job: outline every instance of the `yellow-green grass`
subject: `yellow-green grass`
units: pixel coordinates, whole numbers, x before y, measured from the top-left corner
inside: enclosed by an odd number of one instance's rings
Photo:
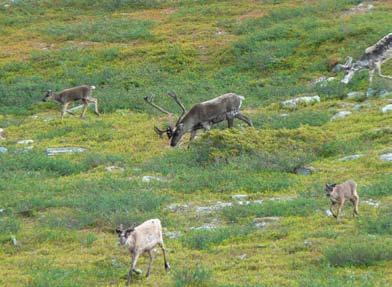
[[[28,1],[0,10],[0,22],[6,25],[0,34],[0,127],[5,129],[6,139],[0,142],[9,152],[0,156],[0,286],[124,286],[130,260],[129,253],[118,245],[114,230],[117,224],[141,223],[145,219],[158,217],[162,220],[172,271],[165,275],[162,256],[158,251],[150,279],[137,278],[134,286],[389,286],[392,282],[390,236],[391,181],[392,165],[379,159],[380,154],[392,152],[391,114],[381,114],[380,108],[389,103],[391,97],[353,100],[344,99],[345,92],[353,90],[367,91],[367,73],[360,73],[347,88],[333,82],[324,87],[311,87],[308,82],[322,75],[332,76],[329,64],[348,55],[356,56],[384,34],[390,25],[391,3],[377,1],[373,12],[350,14],[345,12],[360,1],[108,1]],[[254,120],[255,128],[248,128],[238,121],[233,131],[225,130],[226,122],[198,137],[187,149],[188,139],[178,148],[169,148],[167,139],[160,139],[153,131],[154,125],[163,126],[176,120],[155,114],[143,101],[143,96],[153,93],[162,95],[173,89],[184,99],[186,106],[232,90],[244,95],[243,112]],[[58,89],[82,83],[94,84],[103,113],[100,118],[89,112],[85,121],[71,115],[60,121],[59,105],[38,102],[47,88]],[[356,180],[361,199],[359,219],[352,219],[350,203],[346,205],[340,223],[325,214],[330,204],[322,189],[326,182],[340,182],[350,178]],[[307,92],[321,94],[321,103],[290,110],[279,106],[280,99]],[[87,149],[84,153],[49,157],[44,153],[47,147],[81,146]],[[275,61],[263,62],[266,50],[259,54],[257,49],[277,40],[289,54],[273,54]],[[150,23],[135,39],[124,32],[132,26],[118,24],[128,20],[132,23]],[[98,36],[105,24],[111,33],[100,39],[88,39],[75,28],[86,26]],[[253,219],[265,216],[278,216],[279,220],[262,229],[254,228]],[[233,202],[234,206],[208,212],[197,212],[195,208],[213,205],[219,202]],[[238,205],[233,194],[247,194],[250,201],[265,200],[261,205]],[[312,165],[314,172],[307,176],[294,174],[294,168]],[[340,110],[351,110],[353,114],[341,120],[329,121]],[[295,34],[304,39],[292,52],[286,40],[295,40]],[[262,71],[244,58],[272,64]],[[69,32],[71,39],[47,31],[57,27]],[[219,227],[211,231],[191,229],[212,223]],[[342,156],[364,154],[360,159],[341,162]],[[16,141],[34,139],[32,151]],[[390,83],[377,78],[374,87],[388,88]],[[168,98],[156,97],[159,104],[174,107]],[[175,211],[167,208],[173,203],[189,206]],[[181,233],[178,239],[168,238],[166,231]],[[146,271],[147,258],[141,258],[139,267]],[[142,181],[145,175],[158,177],[160,180]],[[389,75],[392,66],[388,63],[383,70]],[[358,112],[353,107],[358,104],[364,105]],[[13,235],[19,244],[14,246]]]

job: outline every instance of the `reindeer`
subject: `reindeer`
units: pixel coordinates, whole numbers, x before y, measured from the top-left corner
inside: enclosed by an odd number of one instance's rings
[[[169,92],[168,95],[180,106],[182,113],[179,117],[174,127],[170,125],[164,130],[154,127],[155,132],[162,138],[165,133],[170,140],[170,145],[173,147],[177,146],[184,134],[190,132],[190,141],[192,141],[196,135],[197,130],[202,129],[208,131],[214,125],[227,119],[229,129],[232,128],[234,123],[234,118],[240,119],[250,126],[253,126],[251,119],[240,113],[240,109],[242,102],[245,98],[234,93],[228,93],[207,101],[195,105],[187,112],[184,106],[174,92]],[[155,104],[153,101],[153,95],[143,98],[146,102],[165,114],[171,115],[173,114]]]
[[[69,104],[75,101],[81,100],[84,107],[80,118],[84,118],[84,116],[88,106],[88,103],[94,103],[95,107],[95,114],[99,116],[100,115],[98,109],[98,103],[96,98],[91,97],[92,90],[94,90],[95,86],[82,85],[82,86],[73,87],[73,88],[66,89],[58,93],[56,93],[50,90],[47,91],[43,100],[45,102],[52,99],[62,104],[61,119],[63,120],[64,115],[66,112],[73,115],[75,114],[68,110],[67,109]]]
[[[136,266],[139,256],[147,252],[150,258],[146,275],[147,279],[150,276],[151,268],[153,260],[153,256],[152,252],[155,247],[158,246],[162,249],[164,261],[164,266],[166,271],[170,271],[170,266],[167,260],[166,255],[166,248],[165,250],[162,234],[162,230],[161,221],[158,219],[150,219],[139,225],[135,227],[124,229],[122,225],[118,228],[116,228],[116,233],[118,234],[119,240],[121,245],[125,246],[129,249],[132,258],[131,265],[127,278],[127,285],[129,285],[132,280],[132,273],[140,274],[142,272],[136,268]]]
[[[333,216],[338,220],[342,207],[344,206],[345,200],[350,200],[353,205],[353,216],[355,217],[358,213],[359,197],[357,191],[357,185],[353,180],[349,180],[341,184],[326,184],[325,189],[327,197],[329,197],[331,201],[331,205],[330,210]],[[333,206],[338,205],[337,213],[335,214],[333,211]]]
[[[374,72],[377,71],[380,77],[388,79],[392,79],[392,77],[390,76],[383,75],[381,71],[381,65],[387,61],[392,58],[392,33],[389,33],[372,46],[368,47],[365,52],[358,61],[354,62],[352,57],[348,57],[345,64],[339,64],[334,67],[334,71],[338,71],[343,69],[345,73],[345,77],[341,81],[342,83],[347,84],[351,81],[355,73],[364,69],[369,69],[369,83],[371,84],[374,76]]]

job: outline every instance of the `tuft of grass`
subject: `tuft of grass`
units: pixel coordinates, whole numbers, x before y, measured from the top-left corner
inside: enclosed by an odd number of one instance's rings
[[[381,214],[375,217],[370,217],[370,216],[363,218],[361,218],[359,222],[358,220],[358,225],[360,230],[369,234],[390,235],[392,235],[392,218],[390,213],[386,213],[388,214]]]
[[[187,247],[192,249],[203,250],[208,250],[214,245],[220,244],[220,243],[233,237],[238,237],[245,236],[250,233],[253,229],[250,225],[245,227],[227,227],[209,230],[194,230],[190,231],[187,235],[181,238],[183,245]]]
[[[392,194],[392,176],[388,175],[378,180],[380,181],[373,184],[361,188],[360,193],[366,196],[387,196]]]
[[[369,266],[383,260],[392,260],[392,242],[388,240],[381,241],[368,238],[361,240],[358,239],[354,240],[348,240],[346,241],[340,240],[339,244],[326,248],[323,252],[324,255],[329,264],[333,266],[345,267],[346,266]]]
[[[175,287],[189,287],[193,286],[204,287],[212,286],[212,272],[208,268],[201,266],[197,266],[193,268],[188,267],[175,271],[173,277]]]

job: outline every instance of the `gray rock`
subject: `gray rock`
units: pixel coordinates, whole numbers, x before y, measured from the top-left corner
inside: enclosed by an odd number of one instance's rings
[[[351,92],[350,91],[347,95],[347,98],[350,99],[360,99],[364,97],[364,93],[355,91]]]
[[[34,141],[30,139],[26,140],[21,140],[16,143],[18,144],[25,145],[29,145],[33,143]]]
[[[331,119],[331,121],[336,121],[334,120],[342,119],[352,114],[352,112],[350,111],[340,111],[334,115]]]
[[[77,147],[61,147],[59,148],[48,148],[46,149],[46,153],[48,156],[52,156],[60,154],[66,154],[81,153],[86,151],[86,149],[85,148]]]
[[[196,212],[199,213],[207,213],[215,211],[222,209],[226,207],[230,207],[234,205],[233,204],[232,202],[221,202],[219,201],[214,204],[209,206],[200,206],[196,207]]]
[[[295,108],[299,105],[301,104],[306,105],[312,104],[320,102],[320,98],[317,94],[316,96],[307,96],[299,97],[281,102],[282,107],[287,108],[291,108],[291,109]]]
[[[384,161],[392,162],[392,153],[388,153],[386,154],[380,155],[380,159]]]
[[[116,166],[107,166],[109,167],[105,167],[105,170],[109,172],[123,172],[124,170],[124,168]]]
[[[177,231],[168,231],[164,232],[164,237],[167,237],[171,239],[176,239],[180,237],[181,236],[181,232]]]
[[[338,159],[341,161],[346,161],[355,160],[360,158],[364,156],[363,154],[354,154],[356,155],[351,155]]]
[[[190,230],[210,230],[218,228],[218,224],[217,226],[215,223],[207,223],[201,226],[195,227],[191,227]]]
[[[0,146],[0,153],[7,153],[8,151],[8,149],[4,147]]]
[[[389,105],[384,106],[381,110],[384,114],[385,113],[392,111],[392,104],[387,104]]]
[[[264,228],[280,220],[280,218],[278,217],[262,217],[260,218],[255,218],[253,221],[254,225],[258,228]]]
[[[154,176],[143,176],[142,178],[142,182],[148,183],[152,181],[163,181],[163,178],[162,177]]]
[[[380,91],[379,92],[379,97],[384,98],[390,95],[391,94],[388,90],[384,89]]]
[[[326,211],[325,209],[325,213],[328,217],[332,217],[333,216],[332,212],[328,209]]]
[[[236,200],[238,201],[242,201],[247,199],[249,196],[245,194],[238,194],[236,195],[232,195],[231,197]]]
[[[189,210],[189,205],[187,204],[182,204],[174,203],[167,206],[167,209],[173,212],[181,212]]]
[[[375,89],[371,88],[369,88],[366,93],[366,97],[372,97],[376,95],[377,93],[377,91]]]
[[[304,175],[306,176],[311,174],[314,173],[315,169],[312,167],[298,167],[294,169],[294,172],[299,175]]]
[[[0,128],[0,140],[4,140],[5,138],[5,132],[3,128]]]
[[[368,199],[370,200],[366,200],[362,201],[362,202],[375,208],[378,208],[380,206],[380,202],[377,201],[372,199]]]

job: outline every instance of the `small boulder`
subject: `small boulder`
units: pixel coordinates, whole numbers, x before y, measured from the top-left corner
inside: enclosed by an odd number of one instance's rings
[[[248,195],[244,194],[235,194],[237,195],[232,195],[231,197],[236,200],[238,201],[242,201],[247,199],[248,197]]]
[[[292,99],[284,101],[281,102],[281,106],[285,108],[295,109],[297,106],[301,104],[306,105],[312,104],[320,102],[320,98],[317,94],[316,96],[305,96]]]
[[[3,128],[0,128],[0,140],[4,140],[5,138],[5,132]]]
[[[381,110],[384,114],[385,113],[392,111],[392,104],[387,104],[389,105],[384,106]]]
[[[33,143],[34,141],[30,139],[26,140],[21,140],[16,143],[18,144],[25,145],[29,145]]]
[[[162,181],[164,180],[160,177],[156,176],[143,176],[142,178],[142,182],[148,183],[152,181]]]
[[[365,96],[364,95],[362,92],[354,91],[353,92],[349,92],[347,95],[348,100],[349,99],[353,99],[356,100],[361,99]]]
[[[85,148],[77,147],[61,147],[59,148],[48,148],[46,149],[46,153],[48,156],[52,156],[60,154],[64,154],[81,153],[87,150]]]
[[[123,172],[124,170],[124,168],[116,166],[109,166],[104,168],[106,169],[105,170],[108,172]]]
[[[8,151],[8,149],[4,147],[0,146],[0,153],[7,153]]]
[[[349,161],[358,159],[364,156],[363,154],[357,154],[353,155],[350,155],[339,159],[339,161]]]
[[[314,173],[315,169],[312,167],[297,167],[294,169],[294,173],[298,175],[302,175],[306,176],[311,174]]]
[[[261,217],[259,218],[255,218],[253,221],[254,225],[258,228],[264,228],[280,220],[280,218],[278,217]]]
[[[352,114],[352,112],[350,111],[341,111],[337,113],[331,118],[331,121],[336,121],[334,120],[342,119]]]
[[[392,153],[388,153],[386,154],[380,155],[380,159],[384,161],[392,162]]]

